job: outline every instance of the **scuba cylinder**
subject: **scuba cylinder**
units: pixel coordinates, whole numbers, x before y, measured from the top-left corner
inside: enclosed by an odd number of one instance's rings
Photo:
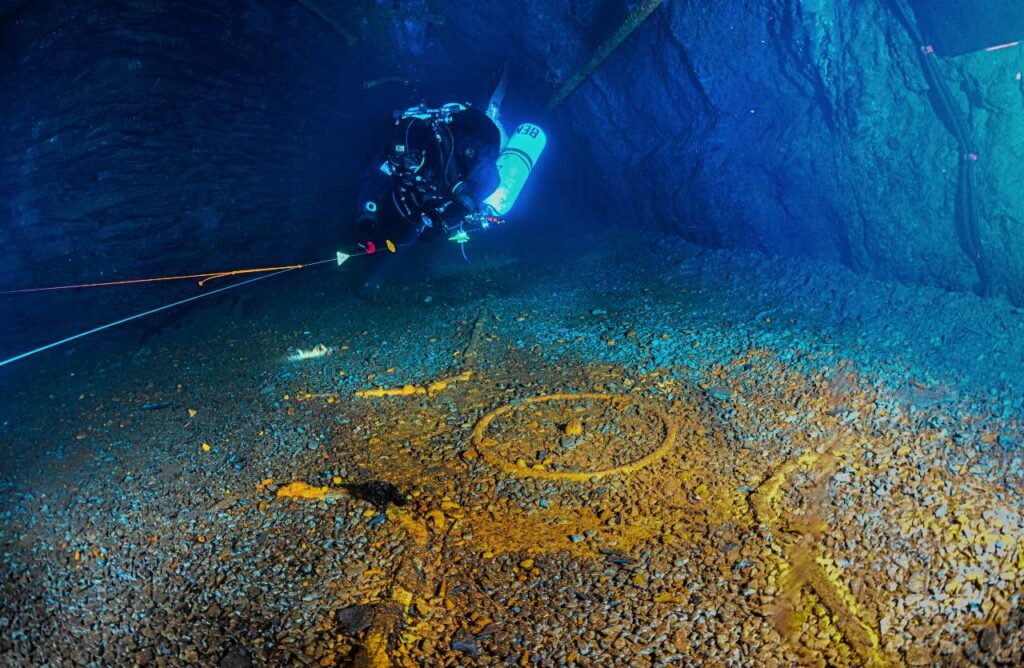
[[[546,144],[546,136],[542,129],[534,124],[525,123],[518,126],[517,130],[509,139],[497,160],[497,167],[501,183],[496,190],[483,201],[489,205],[497,216],[504,216],[510,211],[521,192]]]

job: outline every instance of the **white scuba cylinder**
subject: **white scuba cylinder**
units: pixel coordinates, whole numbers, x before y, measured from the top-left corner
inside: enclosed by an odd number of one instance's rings
[[[534,124],[526,123],[519,125],[515,133],[511,136],[498,157],[496,163],[500,181],[498,188],[483,201],[490,206],[498,216],[504,216],[510,211],[523,188],[546,145],[546,136],[542,129]]]

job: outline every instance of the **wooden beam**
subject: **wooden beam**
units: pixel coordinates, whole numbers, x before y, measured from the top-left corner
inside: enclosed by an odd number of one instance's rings
[[[563,84],[548,104],[547,109],[551,110],[559,105],[574,92],[627,37],[656,9],[662,4],[664,0],[642,0],[634,9],[619,28],[605,42],[600,45],[588,62]]]
[[[320,9],[315,3],[310,0],[297,0],[301,5],[324,21],[346,40],[349,46],[353,45],[358,41],[355,35],[346,29],[337,21]]]

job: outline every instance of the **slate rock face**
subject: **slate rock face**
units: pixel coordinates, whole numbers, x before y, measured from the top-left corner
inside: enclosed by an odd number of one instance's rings
[[[3,25],[2,72],[4,94],[0,98],[0,220],[0,284],[11,287],[124,278],[318,260],[319,242],[336,240],[351,191],[347,153],[358,144],[345,103],[345,66],[336,36],[320,29],[316,18],[292,3],[246,2],[52,2],[43,0],[10,13]],[[49,293],[37,310],[31,297],[5,298],[0,308],[29,316],[33,328],[63,310],[62,331],[72,326],[63,305],[78,305],[80,298]],[[91,305],[116,304],[109,314],[121,314],[140,297],[122,290],[92,293]],[[142,297],[147,306],[187,292],[171,289]],[[92,325],[100,314],[82,314],[80,321]]]
[[[0,10],[0,70],[4,91],[0,104],[0,285],[14,287],[311,260],[338,244],[373,134],[366,129],[399,105],[484,87],[487,74],[512,58],[513,80],[507,105],[522,118],[543,121],[552,134],[550,169],[566,182],[544,196],[595,204],[597,218],[646,230],[671,231],[704,245],[752,247],[773,254],[835,259],[863,273],[960,290],[978,290],[1024,304],[1024,202],[1019,185],[1024,179],[1024,58],[1020,47],[938,61],[977,147],[980,257],[971,257],[958,234],[956,184],[961,151],[938,114],[918,56],[919,50],[885,0],[843,3],[814,0],[760,0],[756,2],[664,2],[554,113],[541,113],[544,104],[625,18],[632,3],[580,3],[567,0],[481,1],[468,6],[422,0],[401,5],[412,18],[345,18],[358,41],[353,46],[301,3],[144,1],[39,2],[6,2]],[[37,331],[65,319],[70,297],[50,295],[46,300],[2,301],[0,315]],[[91,299],[89,307],[120,315],[133,297],[108,292]],[[420,88],[363,87],[363,81],[380,76],[421,82]],[[315,2],[338,17],[348,4]],[[581,198],[571,188],[602,193]],[[399,13],[380,4],[380,14]]]
[[[8,88],[3,118],[8,146],[4,188],[14,247],[25,252],[22,263],[42,259],[48,249],[61,249],[115,262],[121,257],[97,244],[79,244],[78,236],[104,242],[130,236],[147,237],[175,248],[181,259],[195,259],[198,250],[229,241],[259,253],[287,238],[261,230],[252,220],[302,220],[318,188],[317,142],[342,115],[314,95],[312,86],[326,86],[324,72],[310,72],[299,41],[279,46],[262,34],[283,18],[251,3],[237,5],[238,14],[220,14],[191,3],[136,3],[90,7],[80,2],[61,7],[65,12],[25,12],[6,33],[13,62],[5,63]],[[318,135],[305,130],[318,123]]]
[[[959,149],[935,111],[914,43],[885,0],[841,4],[816,0],[762,0],[758,2],[666,2],[565,102],[558,116],[575,127],[575,143],[586,143],[606,177],[604,192],[615,193],[616,213],[642,221],[667,221],[686,238],[705,244],[755,247],[768,253],[829,258],[878,276],[957,289],[979,289],[1024,303],[1024,250],[1014,240],[1024,224],[1024,200],[1017,185],[1024,176],[1024,91],[1019,74],[1024,67],[1021,48],[941,61],[940,66],[981,150],[976,170],[980,208],[979,236],[985,261],[991,265],[990,285],[979,286],[975,262],[962,250],[954,220]],[[489,35],[474,46],[449,38],[449,51],[479,48],[478,58],[495,48],[547,67],[550,81],[567,80],[628,11],[628,6],[601,16],[591,3],[535,1],[511,12],[492,2],[452,17],[463,33]]]

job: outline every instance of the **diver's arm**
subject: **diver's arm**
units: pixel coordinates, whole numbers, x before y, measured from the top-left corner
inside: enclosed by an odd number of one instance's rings
[[[485,161],[476,165],[467,176],[465,180],[459,183],[453,188],[450,202],[440,210],[445,224],[451,224],[473,213],[488,213],[483,202],[498,186],[500,181],[496,167],[493,161]]]
[[[476,211],[482,205],[483,201],[499,187],[500,179],[495,160],[483,160],[476,164],[467,176],[465,183],[466,193],[476,204]]]

